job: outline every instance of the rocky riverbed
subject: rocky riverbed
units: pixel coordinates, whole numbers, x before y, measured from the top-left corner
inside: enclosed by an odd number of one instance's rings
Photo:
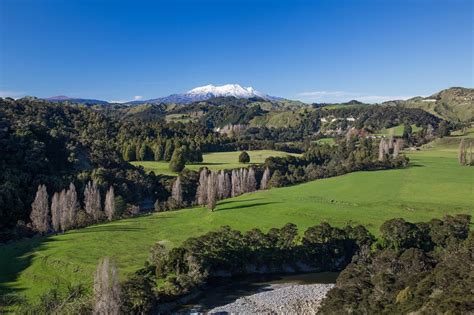
[[[278,284],[270,287],[268,291],[263,292],[240,298],[234,302],[223,306],[217,307],[208,312],[211,314],[301,314],[316,314],[321,303],[330,289],[334,287],[334,284],[320,284],[298,285],[284,285]]]

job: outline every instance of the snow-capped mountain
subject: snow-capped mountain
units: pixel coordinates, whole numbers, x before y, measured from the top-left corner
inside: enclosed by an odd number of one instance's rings
[[[267,98],[268,96],[256,90],[251,87],[243,87],[237,84],[228,84],[220,86],[208,85],[200,87],[195,88],[187,92],[186,94],[191,95],[211,95],[214,97],[223,97],[232,96],[238,98],[250,98],[254,97]]]
[[[202,101],[217,97],[255,98],[262,98],[268,100],[277,100],[282,98],[273,97],[258,91],[251,87],[243,87],[237,84],[227,84],[220,86],[208,85],[194,88],[184,93],[178,94],[173,94],[168,96],[155,99],[145,100],[130,102],[131,104],[148,103],[169,103],[186,104],[198,101]]]

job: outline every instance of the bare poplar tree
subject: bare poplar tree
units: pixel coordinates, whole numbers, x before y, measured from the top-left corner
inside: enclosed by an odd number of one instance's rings
[[[223,198],[227,198],[231,197],[232,186],[231,177],[230,173],[223,171],[224,175],[224,189]]]
[[[469,159],[469,165],[473,165],[474,160],[473,159],[473,143],[474,142],[470,141],[470,145],[469,146],[470,150]]]
[[[270,171],[268,167],[266,167],[263,174],[260,185],[260,189],[267,189],[268,187],[268,183],[270,179],[271,173],[270,175]]]
[[[208,170],[207,168],[203,168],[200,173],[199,180],[199,184],[197,190],[197,203],[200,205],[205,205],[207,202],[207,192],[208,174]]]
[[[67,199],[66,190],[62,190],[60,194],[59,195],[60,215],[60,219],[61,229],[63,232],[69,229],[69,215],[67,207],[68,201],[67,203]]]
[[[230,175],[223,170],[220,170],[217,176],[217,192],[218,190],[217,196],[219,200],[222,199],[229,198],[231,194],[231,184]]]
[[[61,213],[61,209],[59,197],[59,195],[56,191],[53,195],[51,203],[51,215],[52,227],[55,232],[59,231],[61,227],[60,219]]]
[[[241,170],[240,168],[241,175],[241,179],[240,177],[241,183],[241,194],[249,192],[248,181],[248,169],[246,168],[242,168]]]
[[[46,187],[45,185],[39,185],[35,198],[31,206],[32,210],[31,209],[30,217],[32,224],[33,228],[37,231],[41,233],[47,233],[50,228],[49,203],[48,199],[49,199]]]
[[[379,144],[379,148],[378,159],[380,161],[384,161],[385,159],[385,152],[386,142],[384,138],[382,138]]]
[[[110,186],[110,187],[106,194],[104,209],[105,214],[108,220],[110,221],[114,218],[115,212],[115,201],[114,190],[113,186]]]
[[[253,167],[252,167],[248,170],[247,181],[247,190],[248,192],[252,192],[256,190],[257,186],[257,184],[255,176],[255,171]]]
[[[117,269],[115,265],[110,263],[109,258],[105,257],[99,261],[94,278],[94,307],[93,314],[102,315],[118,315],[120,312],[121,299],[120,301],[120,289]]]
[[[215,172],[211,172],[208,177],[208,183],[207,188],[208,186],[207,199],[208,197],[207,203],[207,207],[212,211],[213,211],[216,205],[217,195],[217,175]]]
[[[459,151],[458,156],[459,164],[462,165],[466,165],[466,149],[465,140],[463,139],[461,139],[459,147]]]
[[[232,187],[231,192],[231,196],[234,197],[238,195],[238,187],[240,184],[238,178],[238,174],[236,170],[234,168],[231,173],[231,183]]]
[[[183,203],[182,188],[181,178],[182,177],[178,176],[174,183],[172,187],[172,197],[176,202],[179,206],[180,205]]]
[[[102,213],[100,192],[95,181],[91,182],[89,181],[85,188],[84,195],[84,199],[85,209],[88,214],[92,217],[95,222],[99,221]]]
[[[393,156],[395,159],[399,155],[401,150],[403,147],[403,139],[396,139],[395,143],[394,144],[393,152]]]
[[[394,140],[393,135],[390,135],[389,139],[388,140],[388,146],[389,150],[392,149],[394,149]]]
[[[77,195],[76,189],[74,184],[70,182],[69,188],[66,194],[66,199],[67,203],[66,207],[68,215],[69,227],[69,228],[73,228],[76,224],[77,216],[80,206]]]

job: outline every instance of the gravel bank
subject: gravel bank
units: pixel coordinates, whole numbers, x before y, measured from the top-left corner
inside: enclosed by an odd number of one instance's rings
[[[316,314],[321,302],[324,298],[329,290],[334,287],[334,284],[313,284],[309,285],[298,285],[278,286],[273,290],[259,293],[238,299],[234,302],[229,304],[212,309],[209,313],[212,314],[268,314],[272,313],[283,314]]]

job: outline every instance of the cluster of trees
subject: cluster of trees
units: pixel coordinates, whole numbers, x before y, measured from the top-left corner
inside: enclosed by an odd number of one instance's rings
[[[307,228],[302,238],[298,237],[297,227],[293,224],[288,224],[281,228],[274,228],[265,233],[257,229],[242,233],[229,227],[224,227],[199,237],[187,239],[181,246],[172,249],[166,248],[160,241],[152,247],[150,257],[144,268],[135,273],[122,285],[123,299],[123,306],[127,313],[147,313],[156,304],[172,301],[199,288],[214,277],[229,277],[257,273],[294,272],[301,270],[335,271],[343,269],[350,261],[353,255],[362,247],[373,243],[374,237],[362,226],[347,226],[343,229],[332,227],[326,223]]]
[[[182,143],[177,139],[167,139],[163,144],[160,139],[155,143],[151,144],[147,142],[143,142],[140,144],[133,143],[125,144],[122,153],[124,161],[170,161],[175,153],[178,149],[186,162],[202,162],[202,152],[200,146],[193,141],[190,143]]]
[[[378,151],[373,139],[365,138],[350,138],[352,139],[340,141],[337,146],[332,146],[327,144],[321,145],[313,145],[300,157],[289,156],[287,157],[269,157],[265,162],[265,166],[269,168],[272,174],[268,183],[269,187],[278,187],[324,178],[340,175],[355,171],[384,169],[400,167],[405,167],[408,163],[408,159],[402,155],[395,156],[386,154],[383,160],[378,160]]]
[[[380,227],[381,235],[376,247],[371,250],[367,248],[360,251],[338,277],[336,287],[328,293],[319,312],[323,314],[345,313],[378,314],[384,313],[397,314],[419,313],[420,314],[455,313],[464,314],[474,310],[474,301],[472,297],[472,284],[474,280],[472,269],[474,262],[474,232],[469,230],[470,216],[459,215],[454,217],[448,216],[443,220],[435,219],[425,223],[410,223],[400,219],[393,219],[386,222]]]
[[[201,168],[199,172],[187,170],[180,174],[171,184],[171,190],[169,198],[163,202],[157,200],[154,208],[158,211],[180,208],[188,206],[197,205],[207,206],[211,211],[215,208],[217,200],[220,200],[255,191],[258,189],[268,189],[269,169],[263,170],[264,176],[261,176],[262,169],[256,167],[245,168],[229,170],[211,171],[206,168]]]
[[[225,170],[221,170],[217,172],[210,171],[206,168],[202,168],[199,173],[199,180],[196,192],[196,202],[200,205],[206,205],[210,210],[214,210],[217,200],[225,199],[258,190],[258,186],[256,174],[256,168],[251,167],[249,168],[245,168],[235,169],[230,172]],[[265,189],[268,185],[261,181],[260,189]],[[267,180],[269,170],[266,170],[266,176],[262,177],[262,180]]]
[[[470,142],[465,141],[464,137],[460,142],[458,156],[458,160],[460,165],[465,166],[470,166],[474,165],[473,145],[472,141]]]
[[[155,199],[166,194],[162,179],[152,175],[123,161],[120,151],[121,145],[126,139],[128,123],[114,120],[100,112],[87,107],[56,104],[34,98],[14,99],[0,99],[0,145],[3,149],[0,158],[0,242],[29,235],[26,225],[30,220],[31,204],[35,198],[38,186],[43,184],[51,191],[59,192],[73,181],[78,191],[83,191],[88,181],[95,180],[101,187],[114,186],[116,195],[120,195],[126,204],[138,204],[147,198]],[[164,133],[173,134],[166,125],[161,127]]]
[[[83,226],[99,222],[105,219],[110,221],[114,219],[116,215],[116,210],[114,189],[111,185],[108,190],[105,197],[104,207],[102,207],[101,194],[96,182],[89,182],[86,186],[84,192],[84,209],[85,213],[82,212],[75,186],[71,183],[68,190],[63,189],[60,193],[56,192],[52,196],[50,205],[49,200],[49,196],[45,185],[39,185],[35,198],[31,206],[31,210],[30,217],[33,230],[42,234],[46,234],[50,232],[62,232],[76,227]]]

